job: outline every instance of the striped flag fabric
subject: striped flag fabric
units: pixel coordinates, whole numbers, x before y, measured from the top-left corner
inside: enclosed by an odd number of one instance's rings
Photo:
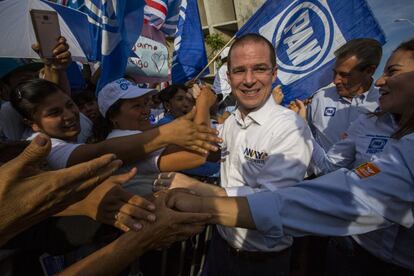
[[[152,26],[156,28],[157,29],[161,29],[166,19],[168,11],[168,1],[166,0],[146,0],[146,5],[144,8],[144,23]]]
[[[177,30],[177,25],[179,21],[179,15],[180,9],[182,5],[182,0],[146,0],[146,5],[144,9],[144,23],[154,27],[159,30],[167,37],[175,37]]]
[[[198,75],[199,72],[206,66],[207,62],[204,40],[204,36],[202,31],[199,13],[198,9],[197,0],[182,0],[182,4],[180,8],[179,19],[177,26],[177,30],[174,41],[174,49],[172,67],[171,71],[172,75],[172,84],[182,84]],[[204,73],[208,75],[208,70]]]

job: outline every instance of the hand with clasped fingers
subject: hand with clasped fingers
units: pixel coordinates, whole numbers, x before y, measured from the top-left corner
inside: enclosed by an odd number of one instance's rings
[[[16,235],[31,226],[61,211],[70,205],[82,199],[94,188],[100,183],[110,176],[121,166],[122,162],[116,159],[115,155],[108,154],[94,160],[64,169],[60,170],[43,172],[38,167],[49,154],[51,147],[50,138],[40,133],[23,152],[14,159],[6,163],[0,167],[0,200],[1,204],[0,213],[0,246]]]
[[[99,222],[114,226],[125,232],[132,230],[139,231],[142,227],[142,221],[155,221],[156,217],[154,213],[155,207],[153,203],[142,197],[133,194],[123,189],[122,184],[126,183],[136,175],[137,168],[133,168],[130,172],[110,177],[95,188],[82,200],[70,206],[57,215],[62,216],[69,216],[82,215],[87,216]]]
[[[206,224],[211,218],[211,214],[202,213],[195,210],[188,210],[185,212],[178,212],[177,209],[173,209],[168,206],[169,193],[174,190],[168,191],[164,190],[155,193],[153,202],[156,207],[156,211],[157,219],[153,223],[144,222],[145,227],[152,229],[152,239],[148,249],[154,249],[161,248],[168,246],[174,242],[184,240],[203,231]],[[191,192],[185,189],[176,189],[176,191],[181,191],[191,193]]]

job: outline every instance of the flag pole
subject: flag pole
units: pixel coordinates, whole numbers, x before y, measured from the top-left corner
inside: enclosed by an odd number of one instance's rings
[[[204,72],[217,58],[223,51],[226,47],[227,47],[233,42],[236,37],[236,35],[234,35],[223,47],[209,62],[200,72],[194,79],[194,81],[198,80]]]

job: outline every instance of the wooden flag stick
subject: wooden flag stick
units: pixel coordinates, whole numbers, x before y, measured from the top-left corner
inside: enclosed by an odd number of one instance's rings
[[[213,63],[226,47],[227,47],[233,42],[236,37],[237,36],[233,36],[223,47],[214,57],[214,58],[210,60],[210,61],[200,72],[193,80],[194,81],[198,80],[207,68]]]

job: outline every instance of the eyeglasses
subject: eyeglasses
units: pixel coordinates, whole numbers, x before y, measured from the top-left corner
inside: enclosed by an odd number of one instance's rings
[[[257,66],[252,68],[238,67],[230,70],[230,73],[233,77],[238,78],[244,78],[249,71],[256,77],[259,78],[266,76],[267,76],[273,72],[273,68],[266,66]]]

